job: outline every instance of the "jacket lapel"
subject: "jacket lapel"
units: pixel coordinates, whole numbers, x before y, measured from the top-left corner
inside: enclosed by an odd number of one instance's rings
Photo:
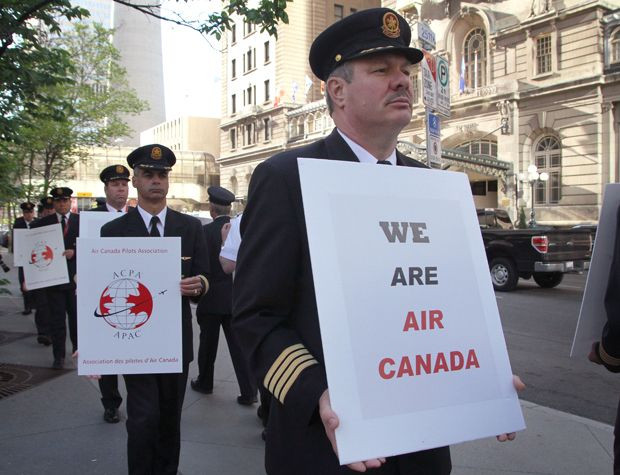
[[[327,153],[327,158],[337,160],[355,162],[359,162],[355,154],[344,140],[335,127],[331,134],[325,138],[325,141]]]
[[[126,214],[127,233],[129,236],[142,237],[149,237],[148,231],[143,220],[138,211],[136,207]]]
[[[397,165],[400,166],[406,166],[424,168],[428,168],[426,165],[419,162],[401,153],[397,150],[396,151]]]
[[[164,236],[182,236],[182,224],[179,219],[179,213],[169,208],[168,207],[165,221],[164,232]]]

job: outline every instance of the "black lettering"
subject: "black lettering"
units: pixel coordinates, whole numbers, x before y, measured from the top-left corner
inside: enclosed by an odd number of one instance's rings
[[[391,286],[396,286],[397,284],[406,285],[407,285],[407,282],[403,271],[401,267],[397,267],[394,272],[393,278],[392,281]]]
[[[422,269],[419,267],[410,267],[409,270],[409,285],[414,285],[414,280],[417,281],[418,286],[419,285],[424,285],[421,278],[422,274]]]
[[[426,267],[425,270],[425,281],[426,285],[438,285],[437,274],[437,267]]]
[[[390,243],[394,243],[397,238],[399,242],[403,243],[406,241],[406,237],[407,233],[408,223],[404,222],[400,223],[394,222],[389,223],[384,221],[378,223],[383,231],[386,237]],[[390,229],[390,223],[391,225],[391,232]]]
[[[411,229],[413,234],[412,241],[419,243],[429,243],[430,241],[428,236],[423,236],[423,230],[426,230],[426,223],[409,223]]]

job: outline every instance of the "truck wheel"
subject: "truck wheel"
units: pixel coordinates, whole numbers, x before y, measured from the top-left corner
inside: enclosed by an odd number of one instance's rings
[[[514,262],[508,258],[498,257],[491,260],[490,267],[490,273],[494,289],[498,291],[510,291],[516,288],[519,277]]]
[[[561,283],[563,279],[564,274],[557,272],[547,272],[543,273],[534,273],[533,277],[535,281],[540,287],[545,288],[551,288],[555,287]]]

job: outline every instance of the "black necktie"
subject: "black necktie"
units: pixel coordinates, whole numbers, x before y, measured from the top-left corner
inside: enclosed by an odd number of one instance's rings
[[[66,216],[64,215],[62,215],[61,220],[61,227],[63,232],[65,231],[66,225]]]
[[[388,160],[379,160],[378,159],[377,164],[384,165],[392,165],[392,163]]]
[[[161,237],[161,235],[158,229],[157,225],[160,221],[158,217],[156,216],[152,216],[150,223],[151,228],[150,235],[152,237]]]

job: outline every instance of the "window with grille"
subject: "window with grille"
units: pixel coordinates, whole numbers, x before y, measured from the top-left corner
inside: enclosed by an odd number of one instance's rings
[[[236,113],[236,94],[232,94],[231,99],[231,115]]]
[[[469,33],[465,38],[463,55],[465,66],[465,84],[467,88],[474,89],[487,85],[487,77],[486,73],[487,65],[487,57],[486,34],[484,30],[480,28],[476,28]]]
[[[611,44],[611,63],[620,63],[620,30],[618,30],[612,35]]]
[[[237,145],[236,140],[236,130],[235,128],[231,129],[230,129],[229,135],[230,133],[230,139],[231,149],[235,149]]]
[[[270,80],[265,80],[264,83],[264,102],[268,102],[270,99]]]
[[[462,151],[474,155],[483,155],[495,158],[497,158],[497,142],[492,140],[487,140],[483,139],[463,143],[456,147],[456,150]]]
[[[344,9],[343,5],[335,4],[334,5],[334,18],[336,21],[342,19],[344,15]]]
[[[538,141],[535,148],[534,161],[539,173],[548,172],[549,178],[547,182],[538,181],[535,186],[534,198],[536,204],[558,204],[561,198],[561,167],[562,163],[560,142],[554,136],[545,136]]]
[[[236,78],[236,59],[232,59],[231,64],[231,78],[234,79]]]
[[[269,41],[266,41],[264,44],[264,63],[266,64],[270,62],[270,58]]]
[[[540,37],[536,39],[536,74],[542,74],[551,72],[552,68],[552,58],[551,35],[546,35]]]
[[[270,123],[270,118],[265,118],[263,119],[264,137],[264,141],[266,141],[270,140],[271,136]]]
[[[231,43],[234,44],[236,43],[236,26],[237,25],[233,24],[231,26]]]

